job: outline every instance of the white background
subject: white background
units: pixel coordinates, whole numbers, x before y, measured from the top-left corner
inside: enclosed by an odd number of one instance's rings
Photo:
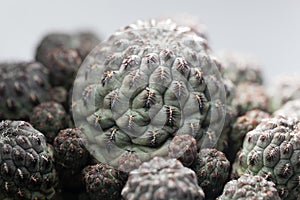
[[[258,0],[245,1],[237,0],[211,0],[207,1],[197,0],[147,0],[94,1],[74,0],[54,0],[50,1],[38,0],[2,0],[0,4],[0,61],[23,60],[34,60],[35,49],[40,39],[49,31],[72,31],[84,29],[92,29],[105,39],[115,30],[139,19],[145,19],[153,17],[159,17],[168,14],[188,13],[197,16],[200,21],[207,25],[210,43],[214,51],[231,50],[251,55],[259,59],[264,66],[265,77],[270,85],[273,77],[285,74],[293,74],[300,73],[300,1]]]

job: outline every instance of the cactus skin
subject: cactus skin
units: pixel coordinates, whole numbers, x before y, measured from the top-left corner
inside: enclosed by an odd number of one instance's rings
[[[236,154],[242,146],[245,135],[252,130],[256,128],[256,126],[264,119],[269,118],[272,116],[268,113],[258,109],[254,109],[249,111],[244,115],[237,118],[237,119],[233,124],[232,129],[229,133],[229,145],[227,146],[231,147],[227,149],[226,154],[231,163],[235,160]]]
[[[257,84],[247,83],[243,83],[239,85],[238,85],[236,89],[236,94],[232,102],[233,106],[235,107],[237,111],[239,116],[244,115],[247,111],[255,109],[259,109],[265,111],[269,110],[268,109],[268,101],[269,101],[267,96],[265,93],[263,86]]]
[[[223,153],[215,149],[201,149],[196,158],[191,168],[196,173],[197,177],[198,183],[205,193],[206,199],[215,199],[219,195],[220,195],[226,182],[229,175],[230,167],[230,163],[227,159]]]
[[[91,200],[105,199],[110,200],[120,199],[121,195],[121,191],[125,183],[122,172],[119,171],[105,164],[100,163],[95,165],[89,166],[82,170],[84,183],[86,187],[86,191],[90,199]]]
[[[260,176],[256,176],[248,174],[246,174],[237,179],[238,180],[233,180],[227,183],[224,188],[223,194],[219,197],[218,196],[217,200],[241,200],[245,199],[254,200],[258,199],[269,200],[278,200],[282,199],[280,198],[273,182],[267,180]]]
[[[197,146],[196,141],[192,136],[185,134],[183,135],[179,135],[174,137],[169,145],[168,150],[169,154],[169,158],[174,158],[179,160],[183,165],[187,167],[191,165],[194,161],[197,153]]]
[[[91,151],[95,152],[94,156],[101,161],[117,167],[118,159],[127,151],[134,151],[142,161],[146,161],[156,156],[168,157],[168,146],[174,136],[184,133],[195,137],[198,143],[198,148],[202,145],[200,141],[204,140],[206,131],[211,125],[217,132],[223,128],[217,127],[225,117],[225,102],[221,100],[225,93],[224,83],[220,76],[216,61],[208,55],[206,40],[200,37],[189,29],[181,28],[170,20],[160,21],[151,20],[147,21],[139,21],[124,28],[114,34],[105,42],[99,46],[87,57],[78,74],[74,85],[73,94],[72,113],[77,126],[85,127],[90,143]],[[214,111],[219,113],[212,113],[210,108],[218,101],[218,108]],[[217,140],[218,134],[212,137]],[[213,145],[218,141],[212,141]]]
[[[265,179],[273,181],[276,185],[279,194],[282,199],[295,199],[298,197],[300,188],[299,185],[299,179],[300,173],[299,169],[300,161],[299,159],[300,155],[300,134],[299,130],[300,126],[300,122],[295,119],[280,117],[282,118],[271,118],[263,120],[255,129],[247,133],[244,141],[242,150],[239,152],[235,163],[234,163],[232,176],[240,176],[245,173],[248,173],[254,175],[259,175],[265,178]]]
[[[55,102],[44,102],[35,107],[30,118],[30,122],[35,128],[44,133],[45,137],[46,135],[47,142],[52,143],[54,139],[57,135],[59,131],[60,130],[66,128],[70,123],[70,119],[62,105]]]
[[[17,62],[15,63],[1,63],[0,66],[0,120],[8,119],[23,120],[28,120],[34,106],[46,100],[47,98],[47,92],[49,88],[48,77],[48,70],[44,66],[39,63],[35,62]]]
[[[183,166],[178,160],[174,159],[166,159],[158,157],[154,157],[153,159],[148,162],[144,162],[139,168],[130,172],[129,177],[127,181],[125,186],[122,191],[122,196],[124,200],[154,199],[161,199],[184,200],[200,200],[204,199],[204,194],[202,189],[197,185],[197,181],[195,173],[190,169]]]
[[[119,166],[118,170],[129,173],[131,171],[138,168],[141,164],[142,162],[139,158],[134,152],[130,152],[128,151],[120,157],[118,165]]]
[[[44,135],[32,127],[29,123],[22,121],[11,121],[8,120],[0,122],[0,164],[1,168],[0,185],[0,199],[5,199],[9,200],[18,199],[26,200],[39,199],[54,199],[55,191],[54,189],[57,182],[57,178],[53,163],[53,158],[52,158],[46,143]]]

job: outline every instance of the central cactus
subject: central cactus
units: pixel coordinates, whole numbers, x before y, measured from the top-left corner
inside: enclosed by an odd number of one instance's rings
[[[150,20],[148,21],[139,21],[115,32],[109,39],[98,46],[89,54],[80,69],[74,84],[72,111],[77,126],[85,129],[89,143],[88,148],[98,160],[116,167],[120,157],[128,151],[135,152],[142,161],[148,160],[155,156],[168,156],[168,146],[175,135],[188,134],[195,138],[199,148],[209,144],[215,144],[224,125],[225,109],[225,94],[230,94],[225,89],[223,81],[220,77],[218,62],[209,56],[207,41],[195,33],[188,27],[179,26],[170,20]]]

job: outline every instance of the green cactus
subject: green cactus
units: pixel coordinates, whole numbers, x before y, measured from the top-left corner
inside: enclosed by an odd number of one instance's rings
[[[236,161],[233,167],[233,176],[240,176],[246,173],[254,175],[259,175],[265,178],[265,179],[273,181],[276,185],[279,194],[282,199],[295,199],[299,196],[300,186],[299,188],[300,164],[300,134],[299,132],[300,122],[295,119],[280,117],[282,118],[271,118],[264,120],[253,130],[247,133],[244,141],[242,150],[238,154]]]
[[[44,66],[39,63],[35,62],[21,62],[19,63],[1,63],[0,66],[0,120],[9,119],[17,119],[28,120],[34,106],[42,102],[47,100],[47,92],[49,88],[48,77],[48,70]]]
[[[184,200],[200,200],[204,199],[204,195],[203,191],[197,184],[197,179],[195,173],[190,169],[183,166],[178,160],[174,159],[166,159],[158,157],[154,157],[153,159],[148,162],[144,162],[139,168],[130,172],[127,182],[122,191],[122,196],[124,200],[154,199],[161,199]]]
[[[54,189],[57,182],[57,178],[53,163],[53,159],[50,152],[49,152],[44,135],[32,127],[29,123],[22,121],[10,121],[8,120],[0,122],[0,165],[1,169],[0,184],[0,199],[10,200],[19,199],[29,200],[36,199],[54,199],[55,191]]]
[[[207,131],[210,128],[214,134],[214,141],[210,141],[212,146],[217,142],[225,120],[226,103],[225,99],[227,94],[231,94],[224,85],[224,81],[220,76],[216,60],[208,55],[206,40],[200,37],[189,29],[178,26],[170,20],[151,20],[147,21],[139,21],[116,32],[106,41],[94,49],[86,59],[78,73],[76,80],[74,84],[72,110],[76,125],[85,128],[90,142],[89,147],[99,161],[104,162],[117,167],[118,159],[127,151],[135,152],[143,162],[155,156],[168,156],[168,146],[174,136],[183,133],[195,137],[200,149],[204,143]]]

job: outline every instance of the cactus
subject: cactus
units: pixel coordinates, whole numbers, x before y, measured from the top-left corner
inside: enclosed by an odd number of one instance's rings
[[[300,123],[297,119],[279,117],[281,118],[271,118],[263,120],[255,129],[247,133],[244,141],[242,150],[238,154],[236,161],[233,167],[233,176],[240,176],[246,173],[254,175],[259,175],[265,178],[265,179],[273,181],[276,185],[279,194],[282,199],[296,199],[299,195],[300,188],[299,185],[299,179],[300,173],[299,169],[300,161],[299,159],[300,155],[300,133],[299,131]]]
[[[168,156],[168,146],[175,135],[184,134],[189,134],[196,139],[199,148],[209,142],[213,146],[217,141],[224,124],[226,105],[225,98],[227,94],[232,94],[224,86],[224,81],[220,76],[216,60],[208,55],[206,40],[200,37],[189,29],[177,25],[170,20],[150,20],[148,21],[139,21],[118,31],[94,50],[86,59],[78,73],[74,86],[72,110],[76,125],[84,128],[90,142],[89,147],[99,161],[117,167],[118,159],[127,151],[135,152],[142,161],[146,161],[156,156]],[[214,141],[206,141],[208,130],[212,130]]]
[[[204,199],[204,194],[202,189],[197,185],[197,181],[195,173],[190,169],[183,166],[178,160],[174,159],[164,159],[159,157],[155,157],[148,162],[144,162],[139,168],[130,172],[127,182],[122,191],[122,197],[126,200],[153,199],[161,199],[184,200],[199,200]]]
[[[22,199],[26,200],[39,199],[54,199],[55,191],[54,189],[57,182],[57,178],[53,163],[53,159],[50,152],[49,152],[44,135],[32,127],[29,123],[22,121],[11,121],[8,120],[0,122],[0,164],[1,168],[0,185],[0,199],[6,199],[10,200],[15,199]]]
[[[49,88],[48,77],[48,70],[44,66],[39,63],[35,62],[18,62],[14,63],[1,63],[0,66],[0,120],[9,119],[28,120],[34,106],[42,102],[47,100],[47,92]]]

